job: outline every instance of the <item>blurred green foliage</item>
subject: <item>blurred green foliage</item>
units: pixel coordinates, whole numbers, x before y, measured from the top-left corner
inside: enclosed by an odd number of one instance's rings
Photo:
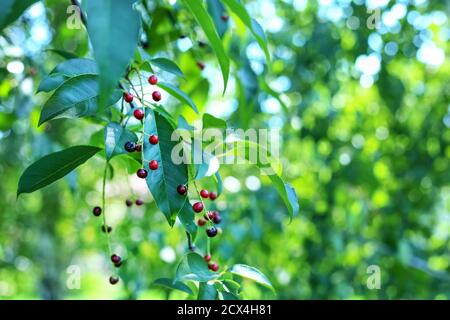
[[[285,207],[267,178],[263,177],[261,188],[254,188],[257,170],[244,165],[222,166],[221,176],[238,178],[240,191],[226,189],[216,203],[222,213],[224,233],[212,243],[214,255],[222,267],[241,262],[259,268],[275,286],[276,293],[249,282],[245,283],[243,295],[248,299],[396,299],[413,298],[450,299],[450,129],[450,64],[448,60],[449,24],[444,1],[382,1],[380,26],[376,29],[367,28],[366,21],[370,15],[363,1],[339,1],[259,0],[245,2],[252,15],[266,31],[272,60],[269,70],[262,52],[240,22],[232,14],[227,26],[216,16],[226,48],[232,59],[231,80],[225,96],[221,96],[221,78],[217,62],[210,47],[197,47],[196,40],[206,40],[185,8],[162,1],[149,1],[148,9],[153,15],[143,27],[152,37],[146,39],[149,52],[167,51],[176,60],[189,81],[180,81],[180,87],[192,97],[199,109],[225,118],[230,126],[244,128],[280,128],[282,136],[282,158],[285,180],[291,183],[300,197],[300,214],[289,225]],[[107,185],[107,198],[113,245],[126,260],[119,286],[111,287],[107,280],[110,272],[104,236],[90,210],[101,202],[101,158],[96,157],[62,180],[42,190],[16,199],[16,187],[21,172],[33,161],[48,153],[71,145],[95,143],[95,134],[103,127],[90,120],[56,120],[44,126],[36,127],[46,94],[34,94],[40,80],[62,59],[58,54],[44,49],[62,49],[80,56],[89,54],[85,29],[69,29],[66,24],[68,1],[46,0],[44,8],[40,2],[0,35],[0,202],[0,299],[99,298],[165,299],[185,298],[188,294],[151,285],[160,277],[174,278],[177,262],[188,250],[183,228],[178,224],[171,230],[151,199],[145,185],[135,179],[127,158],[119,157],[112,160],[114,175]],[[381,290],[369,290],[366,285],[369,265],[378,265],[381,271]],[[81,289],[68,289],[72,264],[81,269]],[[176,109],[170,104],[169,111],[182,114],[191,122],[197,117],[188,107]],[[124,199],[145,199],[145,206],[126,208]],[[194,45],[188,52],[179,48],[190,38]],[[201,59],[208,66],[204,72],[199,71],[195,63]],[[14,69],[14,62],[24,65],[24,71]]]

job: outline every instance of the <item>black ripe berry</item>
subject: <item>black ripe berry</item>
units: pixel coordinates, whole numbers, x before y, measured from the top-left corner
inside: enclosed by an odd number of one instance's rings
[[[138,177],[144,179],[146,178],[148,174],[147,170],[140,168],[142,169],[138,169],[136,174],[137,174]]]
[[[135,149],[136,152],[141,152],[142,150],[142,145],[140,144],[136,144]]]
[[[204,207],[202,203],[201,202],[198,202],[194,203],[192,207],[194,211],[194,212],[199,213],[203,211]]]
[[[118,283],[119,282],[119,278],[114,276],[111,276],[109,279],[110,284],[114,285]]]
[[[121,257],[116,254],[113,254],[111,257],[111,261],[115,264],[117,264],[121,262],[122,261]]]
[[[128,103],[131,103],[133,100],[133,95],[129,93],[124,93],[123,98],[124,96],[124,100]]]
[[[150,144],[155,145],[158,143],[159,139],[157,135],[151,135],[149,138],[149,140]]]
[[[206,232],[209,238],[210,237],[214,237],[216,236],[218,231],[217,230],[215,227],[212,227],[208,229],[207,228]]]
[[[124,147],[127,152],[134,152],[136,148],[136,144],[133,142],[129,141],[125,143]]]
[[[158,162],[155,160],[151,160],[149,164],[149,168],[152,170],[157,170],[158,168]]]
[[[201,197],[206,199],[207,198],[209,197],[209,192],[206,190],[204,189],[200,191],[200,195]]]
[[[139,199],[137,199],[135,203],[136,203],[137,206],[140,206],[144,204],[143,200]]]
[[[126,202],[125,202],[127,207],[131,207],[133,203],[132,200],[128,199],[127,198]]]
[[[220,224],[222,220],[220,214],[216,213],[213,218],[214,219],[212,219],[215,224]]]
[[[217,197],[217,193],[213,192],[210,192],[209,195],[209,199],[211,200],[215,200]]]
[[[206,43],[203,41],[198,41],[199,48],[200,47],[202,48],[206,46]]]
[[[112,231],[112,227],[110,226],[106,226],[105,228],[105,225],[102,225],[102,228],[101,228],[104,233],[107,233],[105,232],[110,233]]]
[[[221,20],[225,22],[228,21],[229,17],[228,15],[224,14],[222,15],[221,16]]]
[[[152,94],[152,96],[153,100],[157,102],[161,100],[161,93],[158,91],[154,91]]]
[[[144,118],[144,114],[145,115],[143,110],[141,109],[135,109],[133,113],[134,117],[139,120],[141,120]]]
[[[212,255],[207,254],[209,255],[205,255],[204,258],[205,261],[208,262],[210,261],[212,257],[210,256]]]
[[[158,79],[155,75],[151,75],[148,79],[148,82],[152,85],[156,85],[158,81]]]
[[[198,221],[197,222],[199,226],[204,226],[206,223],[207,222],[203,219],[198,219]]]
[[[177,192],[181,195],[185,195],[187,192],[187,186],[185,185],[178,185],[177,188]]]
[[[219,265],[216,263],[210,263],[209,265],[208,263],[208,268],[213,271],[216,272],[219,270]]]
[[[93,208],[93,214],[96,216],[100,216],[102,211],[103,210],[99,207],[97,206]]]

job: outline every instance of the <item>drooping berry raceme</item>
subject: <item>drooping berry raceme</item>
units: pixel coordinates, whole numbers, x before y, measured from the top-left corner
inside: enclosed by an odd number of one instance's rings
[[[158,79],[155,75],[151,75],[148,79],[149,84],[154,85],[156,85],[158,81]]]
[[[136,119],[141,120],[144,118],[145,114],[143,110],[141,109],[135,109],[133,113],[133,114]]]
[[[204,207],[202,202],[197,202],[195,203],[194,203],[192,207],[194,211],[194,212],[199,213],[203,211]]]
[[[97,206],[93,208],[93,212],[94,216],[100,216],[102,212],[102,209],[99,207]]]
[[[209,199],[214,201],[217,197],[217,193],[213,192],[209,192]]]
[[[132,200],[128,199],[125,201],[127,207],[131,207],[133,203]]]
[[[154,145],[158,144],[159,140],[158,136],[156,135],[151,135],[149,138],[149,140],[150,144]]]
[[[138,198],[135,202],[137,206],[142,206],[144,204],[143,200],[139,199]]]
[[[142,150],[142,145],[140,144],[136,144],[135,149],[136,152],[141,152]]]
[[[128,93],[124,93],[123,95],[124,99],[127,103],[131,103],[133,100],[133,95],[127,92]]]
[[[152,94],[152,96],[153,100],[157,102],[161,100],[161,93],[158,91],[154,91]]]
[[[214,225],[213,227],[211,227],[208,229],[206,231],[208,237],[214,237],[216,236],[218,231],[216,227],[215,229]]]
[[[183,184],[180,184],[177,188],[177,190],[178,194],[184,196],[187,192],[187,186]]]
[[[111,276],[109,279],[110,284],[114,285],[118,283],[119,282],[119,278],[114,276]]]
[[[204,189],[200,191],[200,195],[201,197],[206,199],[207,198],[209,197],[209,192],[206,190]]]
[[[147,170],[146,170],[142,168],[140,169],[138,169],[136,173],[138,177],[144,179],[146,178],[148,174]]]
[[[136,144],[133,142],[129,141],[125,143],[124,147],[127,152],[134,152],[136,147]]]
[[[158,162],[155,160],[151,160],[149,164],[149,168],[152,170],[157,170],[158,168]]]

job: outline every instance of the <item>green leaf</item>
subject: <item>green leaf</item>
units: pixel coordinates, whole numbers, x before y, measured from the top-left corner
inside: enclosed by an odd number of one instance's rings
[[[89,146],[75,146],[64,150],[49,154],[38,160],[32,164],[24,171],[19,180],[17,194],[18,196],[23,193],[30,193],[42,188],[63,177],[97,153],[101,148]]]
[[[56,66],[47,77],[43,79],[37,91],[38,92],[42,91],[47,92],[51,91],[57,88],[70,78],[81,75],[98,75],[98,69],[96,64],[94,60],[79,58],[78,58],[65,61]]]
[[[203,121],[203,129],[211,128],[218,129],[226,129],[227,127],[226,121],[225,121],[210,114],[206,113],[203,116],[202,123]]]
[[[226,12],[225,8],[221,2],[220,0],[207,0],[207,8],[208,12],[212,18],[218,33],[221,39],[227,30],[228,26],[228,21],[226,21],[222,20],[222,15]]]
[[[192,290],[186,285],[184,283],[177,281],[173,281],[172,279],[166,278],[159,278],[154,281],[152,285],[156,285],[165,287],[171,289],[178,290],[184,292],[188,294],[193,294]]]
[[[229,272],[233,274],[253,281],[273,290],[274,289],[272,285],[265,275],[255,268],[247,265],[241,264],[237,264],[232,266],[229,270]]]
[[[116,155],[123,154],[128,154],[124,147],[127,142],[136,142],[138,139],[137,135],[133,132],[124,128],[119,124],[114,122],[110,122],[105,128],[104,135],[105,151],[106,155],[106,159],[110,159]]]
[[[39,124],[40,125],[49,120],[57,118],[73,118],[94,115],[98,110],[97,100],[99,94],[97,76],[93,75],[81,75],[68,79],[62,86],[58,87],[43,107],[40,115]],[[112,94],[108,103],[110,105],[116,102],[122,95],[120,91],[116,90]]]
[[[68,59],[66,60],[78,58],[78,56],[70,52],[64,50],[56,49],[47,49],[43,51],[45,51],[54,53],[62,57],[63,58]]]
[[[256,20],[252,19],[246,9],[244,5],[240,2],[236,0],[223,0],[224,3],[229,7],[231,11],[235,13],[251,32],[260,46],[263,50],[265,54],[267,62],[268,64],[270,61],[270,56],[267,45],[267,41],[263,30]]]
[[[185,93],[178,88],[168,83],[160,82],[158,82],[157,86],[158,86],[179,100],[179,101],[188,105],[198,114],[198,110],[196,106],[190,97]]]
[[[188,180],[186,163],[175,164],[172,160],[172,151],[177,145],[179,141],[172,141],[172,135],[174,129],[164,116],[154,112],[149,108],[145,108],[143,148],[143,163],[144,167],[149,173],[146,179],[148,186],[159,209],[163,212],[172,227],[176,217],[185,204],[186,198],[178,194],[177,190],[177,186],[181,184],[186,184]],[[159,143],[155,145],[150,144],[148,140],[150,135],[157,135],[159,138]],[[157,170],[150,170],[148,165],[151,160],[156,160],[159,166]]]
[[[218,275],[209,270],[205,261],[203,257],[196,253],[187,253],[182,259],[177,269],[176,274],[176,280],[180,281],[185,280],[189,280],[201,282],[206,282],[210,280],[214,279],[218,277]]]
[[[229,58],[226,53],[221,40],[218,34],[214,24],[211,18],[205,9],[202,0],[183,0],[183,2],[190,11],[202,28],[208,40],[216,55],[220,65],[222,73],[224,85],[223,94],[226,91],[229,74]]]
[[[288,209],[290,217],[292,221],[292,217],[297,215],[299,211],[299,204],[297,196],[294,188],[293,188],[288,184],[283,181],[280,176],[276,175],[270,175],[268,176],[274,185],[285,204]]]
[[[100,91],[99,104],[100,108],[105,108],[109,97],[111,93],[117,86],[118,82],[125,72],[127,67],[134,57],[139,38],[141,22],[139,13],[133,9],[133,4],[136,0],[123,0],[119,1],[101,0],[88,0],[86,4],[88,31],[100,73],[99,82]]]
[[[205,282],[202,282],[201,284],[200,282],[198,296],[197,300],[216,300],[218,294],[217,290],[213,284],[209,284]]]
[[[0,14],[0,31],[20,17],[27,8],[39,0],[2,0]]]
[[[220,195],[223,191],[223,185],[221,177],[219,172],[216,172],[213,177],[217,187],[217,195],[220,196]]]
[[[187,198],[182,208],[178,214],[178,217],[185,229],[191,236],[193,241],[194,240],[195,240],[197,233],[197,225],[195,222],[195,215],[191,205]]]
[[[151,64],[156,66],[161,69],[168,72],[180,77],[184,78],[184,74],[183,73],[176,63],[171,60],[166,58],[161,57],[159,58],[155,58],[150,60]]]

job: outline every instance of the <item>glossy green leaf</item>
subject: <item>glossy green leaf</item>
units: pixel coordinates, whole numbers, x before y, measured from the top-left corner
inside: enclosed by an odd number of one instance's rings
[[[229,272],[236,275],[256,282],[260,284],[273,290],[274,289],[272,285],[265,275],[257,269],[253,267],[247,265],[241,264],[237,264],[232,266],[229,270]]]
[[[176,280],[180,281],[185,280],[189,280],[201,282],[206,282],[213,279],[217,278],[218,275],[209,270],[205,261],[203,257],[196,253],[187,253],[182,259],[180,263],[177,268],[176,275]]]
[[[188,179],[187,174],[187,166],[181,160],[179,164],[172,160],[172,151],[179,141],[172,141],[172,136],[174,129],[170,123],[162,116],[158,112],[154,112],[149,108],[145,108],[143,150],[144,168],[148,171],[147,184],[159,209],[163,212],[171,226],[174,224],[176,216],[184,206],[186,198],[178,194],[177,190],[177,186],[181,184],[186,184]],[[157,135],[159,138],[159,143],[155,145],[150,144],[148,140],[151,135]],[[159,166],[157,170],[149,170],[149,161],[156,160]]]
[[[229,8],[233,13],[235,13],[251,32],[260,46],[263,50],[265,54],[267,62],[268,64],[270,61],[270,56],[268,48],[267,43],[266,37],[262,28],[257,21],[251,18],[244,5],[240,2],[236,0],[222,0]]]
[[[197,225],[195,222],[195,215],[191,205],[187,198],[182,208],[178,214],[178,217],[183,226],[187,232],[191,235],[193,241],[194,240],[195,240],[197,233]]]
[[[56,49],[46,49],[45,51],[54,53],[65,59],[74,59],[79,57],[73,53],[64,50]]]
[[[0,32],[7,26],[12,23],[23,14],[26,9],[33,4],[39,0],[2,0],[0,14]]]
[[[43,107],[40,115],[39,124],[40,125],[49,120],[62,117],[70,118],[94,115],[98,110],[97,100],[99,95],[97,76],[93,75],[81,75],[68,79],[62,86],[58,87]],[[115,102],[120,98],[121,94],[120,90],[115,90],[109,98],[110,100],[107,104],[111,104]]]
[[[217,290],[213,284],[209,284],[205,282],[201,282],[199,286],[199,290],[197,300],[216,300],[218,294]]]
[[[77,58],[65,61],[61,63],[52,70],[49,75],[42,80],[38,88],[37,92],[42,92],[40,91],[48,92],[53,90],[57,88],[70,78],[81,75],[98,75],[98,69],[95,61],[90,59]]]
[[[229,74],[229,58],[225,51],[224,47],[213,22],[207,11],[205,9],[202,0],[183,0],[183,2],[190,11],[202,28],[209,42],[215,53],[220,65],[222,73],[224,85],[223,93],[225,93],[227,86]]]
[[[227,127],[226,121],[225,121],[210,114],[206,113],[203,116],[202,122],[203,124],[203,129],[211,128],[218,129],[226,129]]]
[[[184,283],[177,281],[173,281],[172,279],[166,278],[159,278],[154,281],[152,285],[155,285],[165,287],[169,289],[179,290],[188,294],[193,294],[192,290],[186,285]]]
[[[105,128],[104,134],[104,138],[106,158],[109,160],[116,155],[123,154],[128,154],[124,147],[127,142],[136,142],[138,139],[137,135],[133,132],[123,127],[119,124],[114,122],[110,122]]]
[[[169,59],[161,57],[162,58],[157,58],[151,59],[151,65],[152,65],[156,66],[161,69],[168,72],[180,77],[184,77],[183,73],[176,63]]]
[[[94,56],[98,66],[100,74],[99,81],[100,94],[99,99],[99,107],[106,108],[109,97],[115,88],[117,88],[117,83],[124,74],[129,64],[132,60],[135,54],[139,38],[141,19],[139,13],[133,9],[133,4],[136,0],[123,0],[119,1],[101,0],[88,0],[86,4],[88,31],[94,52]]]
[[[184,103],[188,105],[198,114],[198,110],[195,104],[189,96],[178,88],[168,83],[160,82],[158,82],[157,86],[158,86],[180,101],[180,102]]]
[[[19,180],[18,186],[17,195],[24,193],[30,193],[42,188],[63,177],[97,153],[101,148],[89,146],[75,146],[67,149],[46,155],[32,164],[24,171]]]
[[[213,177],[217,187],[217,195],[219,196],[223,191],[223,184],[220,173],[218,172],[216,172]]]
[[[228,21],[226,21],[222,20],[222,15],[224,15],[226,11],[225,8],[220,0],[208,0],[206,1],[207,5],[207,9],[215,25],[217,31],[220,37],[222,38],[228,28]]]
[[[269,175],[268,177],[272,182],[289,211],[290,217],[292,221],[292,217],[297,215],[299,211],[299,204],[298,200],[297,195],[294,188],[288,184],[283,181],[280,176],[276,175]]]

